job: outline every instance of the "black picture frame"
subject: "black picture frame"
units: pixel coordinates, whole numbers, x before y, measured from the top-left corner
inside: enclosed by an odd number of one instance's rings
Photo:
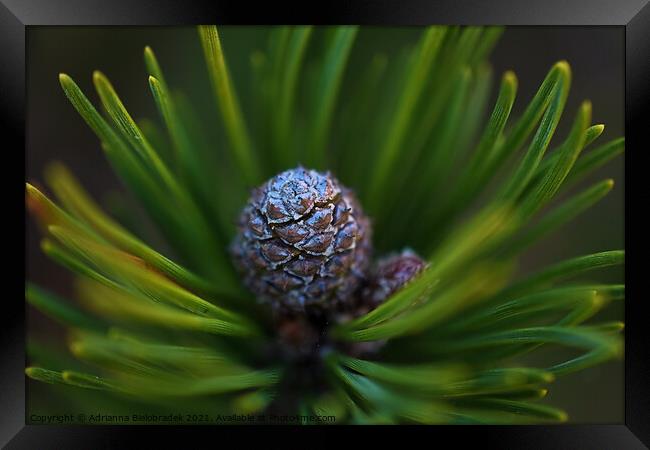
[[[626,179],[625,224],[626,250],[626,283],[627,299],[625,313],[625,424],[528,426],[450,427],[409,427],[408,432],[430,434],[425,442],[443,442],[451,438],[457,446],[467,439],[478,439],[481,444],[503,448],[578,448],[621,449],[646,448],[650,443],[650,348],[642,295],[639,289],[641,264],[635,264],[643,250],[635,242],[646,223],[642,217],[630,218],[635,205],[646,204],[647,191],[633,187],[642,171],[641,156],[650,149],[647,130],[650,105],[650,4],[648,0],[489,0],[401,0],[328,1],[320,4],[267,2],[259,5],[242,2],[157,0],[153,1],[113,0],[0,0],[0,108],[4,153],[20,154],[25,147],[25,57],[26,27],[36,25],[185,25],[202,23],[233,24],[335,24],[412,25],[439,24],[487,25],[581,25],[625,27],[625,91]],[[2,338],[2,368],[0,372],[0,443],[8,448],[121,448],[136,438],[163,440],[170,444],[171,433],[179,428],[184,442],[198,443],[198,433],[218,433],[219,444],[224,436],[223,428],[201,427],[47,426],[25,425],[25,305],[22,301],[24,286],[17,273],[10,281],[16,289],[6,296],[0,317]],[[23,192],[25,158],[22,171],[5,166],[7,189],[19,210],[24,209]],[[371,430],[380,436],[399,427],[381,428]],[[292,428],[293,440],[300,440],[303,430]],[[248,427],[240,427],[238,436],[252,436]],[[641,202],[628,200],[631,195],[640,195]],[[21,226],[12,214],[10,220]],[[12,262],[18,272],[21,267]]]

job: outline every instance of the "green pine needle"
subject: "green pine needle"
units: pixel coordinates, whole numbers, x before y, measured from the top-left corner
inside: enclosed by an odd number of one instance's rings
[[[325,161],[327,138],[343,73],[352,45],[357,33],[357,27],[337,27],[332,33],[331,37],[326,44],[326,54],[321,64],[320,77],[315,88],[315,97],[313,101],[312,111],[313,117],[305,154],[300,156],[300,159],[304,158],[304,162],[307,166],[322,169]]]
[[[213,90],[223,118],[231,145],[231,149],[242,173],[250,185],[254,185],[260,181],[260,175],[261,171],[254,156],[253,149],[237,98],[232,85],[224,57],[216,26],[200,26],[198,29],[201,40]]]

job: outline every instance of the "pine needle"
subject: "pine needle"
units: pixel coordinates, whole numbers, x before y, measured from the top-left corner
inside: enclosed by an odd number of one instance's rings
[[[344,69],[357,33],[358,27],[336,27],[326,45],[326,53],[322,61],[321,75],[317,82],[316,95],[311,108],[313,117],[305,154],[300,156],[308,166],[318,169],[322,169],[325,162],[325,151],[329,141],[328,134],[340,87]]]
[[[199,26],[198,30],[202,45],[213,90],[223,118],[230,143],[230,148],[240,169],[250,186],[254,186],[261,181],[261,171],[254,156],[253,148],[227,68],[216,26]]]

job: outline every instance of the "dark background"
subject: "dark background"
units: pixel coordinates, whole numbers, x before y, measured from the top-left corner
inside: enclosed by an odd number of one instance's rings
[[[97,99],[91,80],[93,69],[100,69],[107,75],[134,118],[158,117],[150,93],[141,52],[145,44],[153,47],[171,86],[182,87],[199,108],[212,95],[205,95],[209,87],[195,28],[175,27],[126,28],[122,27],[30,27],[27,36],[27,129],[26,156],[28,181],[41,184],[44,166],[53,159],[63,161],[94,197],[110,206],[110,192],[122,189],[104,158],[96,138],[71,106],[60,89],[57,74],[67,72],[95,104]],[[573,72],[572,85],[563,120],[556,134],[560,140],[566,135],[572,118],[582,100],[589,99],[593,102],[593,123],[605,123],[606,127],[599,143],[624,135],[624,33],[622,27],[508,27],[490,58],[494,69],[494,87],[504,70],[513,69],[519,78],[519,91],[513,114],[515,118],[529,101],[552,64],[561,59],[569,61]],[[524,271],[576,255],[624,247],[624,181],[623,158],[618,158],[587,179],[584,184],[611,177],[617,182],[614,191],[594,208],[530,249],[522,262]],[[548,401],[567,410],[572,422],[609,423],[623,421],[623,361],[612,362],[560,379],[550,386]],[[220,27],[222,42],[245,112],[254,107],[247,99],[249,56],[254,49],[266,49],[267,28]],[[70,294],[70,274],[43,257],[39,249],[40,233],[33,221],[28,220],[27,239],[27,278],[63,294]],[[407,42],[415,42],[420,29],[365,27],[360,32],[354,47],[348,74],[355,74],[354,62],[369,52],[386,51],[389,55]],[[53,327],[39,314],[30,310],[28,317],[28,332],[56,335],[62,330]],[[612,306],[598,317],[604,320],[623,320],[623,303]],[[598,279],[622,283],[622,270],[611,270]]]

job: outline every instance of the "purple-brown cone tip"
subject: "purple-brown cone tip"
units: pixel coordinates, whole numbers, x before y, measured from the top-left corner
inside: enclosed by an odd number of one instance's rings
[[[368,286],[364,289],[363,296],[363,303],[372,308],[376,307],[418,275],[428,265],[414,252],[407,249],[398,254],[390,255],[378,261],[375,269],[370,277]]]

